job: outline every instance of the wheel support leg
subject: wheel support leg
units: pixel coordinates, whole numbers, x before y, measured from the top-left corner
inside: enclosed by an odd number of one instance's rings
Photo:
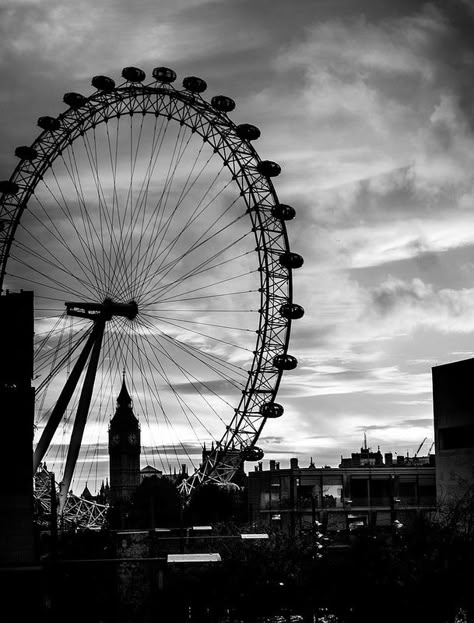
[[[79,379],[87,362],[88,357],[97,338],[97,324],[93,330],[86,343],[68,378],[64,387],[52,411],[49,419],[44,429],[33,456],[33,475],[35,474],[49,446],[63,416],[77,385]]]
[[[95,338],[92,352],[81,393],[74,423],[66,461],[66,465],[63,478],[60,484],[59,499],[59,515],[63,514],[73,474],[79,453],[85,426],[89,410],[97,369],[105,326],[105,319],[97,320],[94,328]]]

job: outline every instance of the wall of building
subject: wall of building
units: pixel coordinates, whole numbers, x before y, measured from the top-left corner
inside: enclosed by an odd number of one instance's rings
[[[299,468],[260,470],[249,473],[248,487],[250,516],[252,521],[280,528],[292,534],[319,521],[330,531],[349,529],[350,525],[359,520],[373,527],[390,526],[393,521],[402,517],[406,523],[421,510],[434,510],[436,503],[435,467],[429,465],[403,466],[390,466],[338,468]]]
[[[0,543],[1,561],[5,564],[32,564],[36,558],[33,535],[33,504],[32,473],[34,410],[34,389],[30,386],[33,373],[33,293],[29,292],[8,293],[0,297],[0,406],[2,417],[3,461],[6,466],[16,466],[12,477],[4,479],[0,493]]]
[[[448,503],[460,499],[474,489],[474,392],[472,388],[472,381],[474,377],[474,358],[437,366],[432,369],[433,395],[433,406],[435,437],[437,481],[437,493],[440,504]]]

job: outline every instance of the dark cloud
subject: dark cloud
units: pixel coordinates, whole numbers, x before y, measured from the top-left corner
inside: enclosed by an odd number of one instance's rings
[[[430,293],[430,289],[424,283],[417,279],[410,282],[404,282],[400,280],[392,279],[371,290],[371,298],[375,311],[381,314],[387,314],[396,307],[402,304],[415,305],[424,301]]]
[[[241,392],[241,387],[244,385],[237,387],[228,381],[219,379],[202,382],[197,381],[193,383],[177,383],[172,386],[179,394],[195,394],[197,390],[204,394],[209,395],[216,394],[220,396],[223,395],[233,395]]]
[[[423,428],[428,427],[433,427],[433,418],[406,418],[401,420],[395,420],[385,424],[376,424],[372,425],[360,426],[356,427],[355,430],[365,432],[363,431],[385,430],[393,428],[416,427],[416,428],[421,427]]]

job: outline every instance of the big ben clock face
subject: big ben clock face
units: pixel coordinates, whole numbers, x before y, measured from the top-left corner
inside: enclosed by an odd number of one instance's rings
[[[120,441],[120,435],[116,433],[117,434],[112,435],[110,442],[111,442],[111,446],[113,446],[115,447],[119,445]]]
[[[134,446],[138,444],[138,437],[137,433],[130,433],[128,436],[128,443],[129,441],[130,445],[134,445]]]

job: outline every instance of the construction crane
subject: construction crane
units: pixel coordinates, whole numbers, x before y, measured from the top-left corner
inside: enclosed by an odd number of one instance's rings
[[[414,458],[417,458],[417,456],[425,442],[427,438],[428,437],[425,437],[419,446],[414,456]]]

